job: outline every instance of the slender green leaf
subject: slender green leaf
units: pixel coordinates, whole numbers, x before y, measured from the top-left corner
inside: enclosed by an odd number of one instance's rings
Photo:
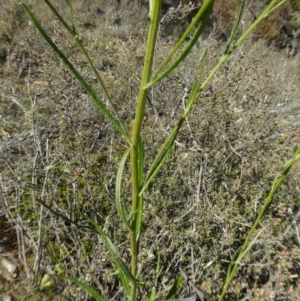
[[[185,117],[189,114],[192,108],[192,107],[198,98],[198,97],[202,91],[201,86],[202,81],[204,77],[205,69],[206,64],[207,50],[206,50],[203,55],[201,59],[200,64],[198,79],[194,84],[188,99],[187,102],[187,104],[184,112],[182,116]]]
[[[153,76],[152,80],[156,79],[159,74],[160,74],[162,69],[168,64],[174,55],[179,49],[187,39],[190,35],[191,33],[200,21],[204,14],[205,15],[212,8],[214,4],[214,0],[206,0],[203,4],[190,24],[179,40],[170,52],[165,58],[163,62],[158,68]]]
[[[273,9],[277,1],[278,0],[273,0],[257,19],[244,33],[238,40],[227,52],[228,53],[224,53],[217,64],[206,78],[201,87],[201,91],[203,91],[219,69],[227,60],[228,58],[237,47],[246,39],[260,22],[267,16],[271,9]],[[281,1],[280,5],[281,5],[287,1],[288,0],[283,0],[285,1]],[[278,3],[277,8],[279,5]]]
[[[69,12],[70,22],[71,20],[72,28],[73,32],[76,32],[75,27],[74,18],[72,5],[71,0],[67,0],[67,4]]]
[[[143,182],[144,170],[144,155],[143,144],[141,138],[139,139],[138,148],[138,171],[139,171],[138,175],[139,185],[141,186]]]
[[[125,163],[129,154],[130,149],[127,149],[120,162],[117,174],[116,181],[116,206],[118,214],[129,231],[132,231],[131,227],[129,223],[129,217],[127,207],[125,201],[121,195],[121,188],[122,176]]]
[[[288,173],[290,169],[296,162],[296,161],[300,159],[300,146],[296,151],[293,157],[283,166],[281,170],[277,175],[274,181],[272,187],[272,191],[274,188],[275,190],[278,185],[278,183],[282,181]]]
[[[150,183],[157,174],[163,165],[167,158],[174,144],[174,142],[178,134],[182,124],[184,120],[185,119],[181,118],[177,125],[172,131],[160,149],[153,162],[150,168],[148,175],[142,188],[140,192],[140,195],[144,194],[143,193],[149,185]]]
[[[129,135],[126,128],[122,122],[118,112],[115,107],[110,97],[103,81],[99,73],[95,67],[88,53],[84,47],[75,30],[74,20],[72,21],[73,26],[73,30],[69,26],[51,3],[49,0],[44,0],[49,7],[62,24],[69,33],[71,34],[80,50],[82,51],[86,58],[96,78],[99,85],[110,105],[114,113],[127,136],[126,140],[130,143]],[[72,7],[69,7],[69,13],[71,9],[71,18],[73,18],[73,12]],[[70,4],[71,6],[71,1],[67,0]]]
[[[240,7],[239,13],[237,17],[236,21],[231,32],[231,34],[227,42],[225,53],[227,53],[229,50],[231,46],[232,42],[236,35],[238,27],[240,23],[243,11],[244,11],[245,0],[243,0]]]
[[[252,247],[256,242],[259,237],[264,230],[264,229],[263,227],[251,241],[248,245],[246,249],[242,251],[241,252],[239,255],[237,260],[236,263],[239,264],[241,263],[243,259]]]
[[[69,33],[74,37],[76,36],[75,28],[72,29],[66,22],[49,0],[44,0],[44,1],[52,11],[62,24]],[[69,8],[69,16],[70,14],[70,6]],[[69,2],[70,2],[70,0],[66,0]],[[70,4],[71,6],[71,3]],[[72,11],[72,8],[71,9]]]
[[[280,186],[293,165],[300,159],[300,145],[294,155],[283,167],[280,171],[275,178],[270,192],[265,201],[263,206],[258,215],[252,227],[248,233],[239,255],[242,258],[238,258],[237,262],[236,262],[231,271],[231,265],[230,268],[230,275],[227,274],[226,281],[223,288],[222,292],[218,300],[219,301],[223,300],[224,297],[239,266],[241,260],[255,241],[256,239],[249,243],[251,238],[253,234],[270,205],[274,198],[276,192]]]
[[[249,27],[244,33],[232,47],[230,50],[228,50],[227,54],[229,54],[234,50],[248,37],[250,33],[252,33],[255,28],[262,20],[268,16],[270,12],[277,8],[281,5],[288,1],[286,0],[282,1],[276,5],[276,2],[279,0],[272,0],[266,8],[260,15]]]
[[[129,143],[131,143],[126,132],[119,122],[116,120],[106,108],[106,107],[99,99],[96,95],[94,91],[87,83],[82,77],[76,69],[58,48],[56,45],[47,34],[41,26],[40,24],[33,14],[27,6],[23,4],[23,5],[30,17],[33,22],[41,34],[55,52],[63,62],[77,80],[92,99],[101,112],[106,116],[115,127]]]
[[[241,252],[242,246],[240,246],[236,251],[232,257],[228,267],[227,270],[226,278],[225,283],[230,277],[230,275],[232,271],[232,269],[237,258],[240,252]]]
[[[176,58],[166,70],[159,74],[150,81],[143,89],[148,89],[160,81],[179,65],[185,58],[189,53],[197,41],[199,37],[203,31],[208,21],[213,7],[214,1],[210,1],[209,5],[207,6],[205,11],[203,13],[203,17],[202,22],[200,22],[193,36],[186,46],[184,48],[180,55]]]
[[[151,166],[144,184],[141,189],[140,194],[141,196],[150,183],[154,178],[157,174],[163,165],[167,158],[171,150],[177,136],[182,125],[190,111],[193,105],[197,99],[201,91],[201,83],[203,79],[206,61],[207,52],[206,50],[201,59],[200,63],[199,74],[198,79],[194,83],[188,99],[186,108],[179,121],[165,141],[155,158]]]
[[[269,16],[269,14],[275,10],[280,6],[284,4],[284,3],[288,1],[286,0],[282,0],[284,1],[280,1],[277,5],[274,6],[270,9],[268,11],[265,16],[265,17]],[[275,2],[277,2],[276,0]]]
[[[251,242],[248,245],[245,250],[241,249],[243,248],[241,247],[237,250],[232,258],[228,268],[225,283],[229,280],[231,276],[232,268],[236,263],[237,265],[241,263],[243,258],[244,258],[251,248],[256,242],[258,238],[264,230],[265,229],[261,229]]]
[[[142,284],[142,282],[137,280],[132,274],[129,269],[128,267],[121,258],[117,251],[115,247],[109,238],[93,219],[84,214],[83,216],[94,226],[97,231],[101,236],[105,243],[105,244],[109,251],[112,259],[114,263],[115,264],[119,274],[118,274],[120,278],[126,295],[129,296],[130,294],[130,283],[138,285]]]
[[[136,235],[137,243],[139,244],[141,234],[142,230],[143,210],[143,203],[144,203],[143,199],[143,195],[142,193],[139,197],[137,212],[136,227]],[[142,142],[140,138],[138,146],[138,173],[139,187],[142,187],[143,182],[144,168],[144,152]]]
[[[105,301],[105,299],[93,288],[87,284],[72,277],[64,275],[59,276],[62,277],[68,280],[81,287],[91,296],[97,301]]]
[[[149,297],[148,301],[154,301],[156,297],[156,286],[153,286],[152,290],[151,291],[150,297]]]
[[[184,280],[184,278],[182,274],[181,273],[174,283],[165,299],[171,299],[175,298],[176,295],[178,291],[182,285]]]

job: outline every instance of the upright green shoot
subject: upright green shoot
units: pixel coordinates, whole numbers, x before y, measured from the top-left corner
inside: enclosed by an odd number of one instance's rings
[[[147,44],[144,62],[144,67],[142,75],[140,92],[139,93],[134,122],[134,126],[131,140],[132,144],[130,148],[131,166],[132,203],[131,211],[133,215],[131,221],[131,227],[133,231],[130,233],[131,249],[131,272],[135,277],[137,273],[137,269],[139,248],[139,237],[138,233],[140,226],[138,223],[138,217],[141,218],[140,214],[137,214],[137,210],[141,208],[140,203],[142,199],[140,195],[141,183],[142,176],[138,173],[144,169],[141,167],[142,149],[139,145],[141,145],[141,139],[140,135],[144,116],[147,93],[148,91],[142,88],[149,82],[152,70],[153,61],[159,25],[162,0],[152,1],[152,6]],[[133,285],[131,292],[131,301],[136,300],[136,285]]]

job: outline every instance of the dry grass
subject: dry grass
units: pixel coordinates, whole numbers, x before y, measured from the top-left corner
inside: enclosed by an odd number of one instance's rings
[[[1,214],[6,221],[0,224],[1,229],[15,228],[16,236],[11,235],[11,244],[6,243],[4,251],[18,263],[19,275],[15,278],[1,278],[1,294],[11,294],[16,300],[89,300],[84,292],[52,275],[55,264],[60,263],[70,276],[89,282],[109,300],[124,300],[103,242],[86,225],[79,214],[84,211],[100,223],[115,243],[125,260],[129,259],[126,232],[120,229],[114,203],[114,187],[117,164],[124,149],[124,143],[95,109],[85,93],[43,41],[16,2],[5,0],[1,5],[5,14],[1,14],[0,85],[0,156]],[[148,296],[155,280],[155,269],[157,253],[160,249],[162,270],[158,283],[159,299],[163,296],[179,273],[179,267],[183,268],[197,285],[214,301],[219,293],[230,259],[241,244],[262,203],[276,172],[292,154],[294,148],[299,142],[299,62],[299,54],[290,58],[262,40],[247,42],[216,77],[195,108],[182,131],[167,163],[145,196],[144,238],[141,245],[142,278],[145,282],[144,296]],[[251,300],[299,300],[300,291],[299,234],[299,163],[284,185],[262,226],[265,230],[241,268],[226,300],[234,300],[247,296]],[[121,12],[125,7],[109,7],[95,1],[75,1],[78,28],[102,75],[123,119],[130,130],[141,70],[145,28],[141,20],[146,8],[142,8],[139,17],[132,15],[129,22]],[[182,108],[204,46],[209,48],[208,69],[214,65],[224,45],[212,35],[201,43],[188,60],[150,93],[148,113],[143,131],[147,139],[145,143],[146,157],[151,158]],[[32,5],[37,12],[43,10],[42,23],[92,85],[95,81],[81,55],[41,2],[32,0]],[[170,46],[164,36],[158,43],[157,63],[162,59]],[[76,226],[59,217],[40,204],[40,199],[55,211],[74,221]],[[45,274],[49,274],[52,284],[42,290],[40,284]],[[64,6],[58,1],[60,10],[64,12]],[[133,8],[122,13],[129,16]],[[187,294],[188,288],[184,287],[181,294]]]

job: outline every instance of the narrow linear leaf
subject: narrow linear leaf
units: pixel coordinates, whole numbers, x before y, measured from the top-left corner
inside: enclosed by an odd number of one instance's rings
[[[227,275],[225,281],[224,287],[229,287],[233,279],[235,273],[239,265],[242,261],[251,248],[256,242],[258,238],[264,230],[265,229],[261,229],[258,233],[253,239],[247,246],[243,245],[237,252],[238,253],[238,257],[236,261],[235,262],[235,258],[236,256],[233,257],[228,268]],[[247,247],[246,248],[246,249],[243,248]]]
[[[149,297],[148,301],[154,301],[156,297],[156,286],[154,286],[151,291],[150,297]]]
[[[188,27],[179,40],[170,52],[166,57],[163,62],[158,68],[153,76],[153,80],[157,78],[158,74],[160,74],[162,69],[168,64],[174,55],[187,39],[190,35],[191,33],[200,21],[204,14],[207,14],[208,10],[214,5],[214,0],[206,0],[201,7],[193,19]]]
[[[74,26],[73,29],[69,26],[63,18],[58,12],[56,9],[49,0],[44,0],[44,1],[55,15],[59,20],[68,32],[74,37],[76,36],[76,32]],[[67,0],[68,7],[69,11],[69,16],[70,14],[71,13],[73,14],[72,12],[70,12],[70,8],[71,10],[73,9],[69,7],[69,2],[71,6],[70,0]]]
[[[163,165],[167,158],[174,144],[174,142],[185,119],[181,118],[175,127],[165,141],[155,158],[150,168],[148,175],[142,188],[139,195],[142,195],[143,193],[149,185],[150,183],[157,174]]]
[[[112,259],[114,263],[115,264],[119,274],[118,274],[121,280],[126,295],[129,296],[130,294],[130,283],[133,283],[138,285],[142,284],[142,282],[137,280],[132,274],[128,267],[123,261],[117,251],[115,247],[109,238],[93,219],[84,214],[83,216],[94,226],[97,231],[101,236],[105,243],[105,244],[109,251]]]
[[[124,198],[121,195],[121,185],[123,172],[124,166],[128,157],[130,149],[127,149],[120,162],[119,167],[117,172],[116,183],[116,203],[117,211],[121,219],[129,231],[132,231],[131,227],[129,223],[129,217],[127,208],[125,202]]]
[[[99,100],[94,91],[87,83],[78,72],[75,68],[58,48],[56,45],[47,34],[41,26],[33,14],[27,6],[23,4],[23,5],[30,17],[33,22],[41,34],[55,52],[74,76],[82,86],[87,93],[92,99],[101,112],[105,115],[114,126],[122,135],[129,143],[131,143],[125,131],[118,121],[116,120],[106,108],[106,106]]]
[[[264,228],[260,230],[257,234],[251,241],[247,246],[248,247],[244,250],[241,250],[241,253],[240,253],[236,262],[236,264],[240,264],[241,263],[243,259],[252,247],[256,242],[259,237],[264,230]]]
[[[225,51],[225,54],[228,53],[229,50],[231,46],[232,42],[236,35],[238,27],[240,23],[243,11],[244,11],[245,0],[243,0],[241,4],[239,12],[235,23],[231,32],[231,34],[228,40]]]
[[[171,150],[177,136],[180,130],[182,125],[197,99],[201,91],[201,85],[204,75],[205,66],[206,62],[207,51],[206,50],[201,59],[200,63],[199,74],[198,79],[194,83],[190,94],[188,99],[186,108],[179,121],[170,134],[166,139],[164,143],[160,149],[153,162],[148,173],[148,175],[144,184],[142,187],[139,195],[141,196],[146,189],[157,174],[163,165],[167,158]]]
[[[244,258],[251,248],[256,242],[258,238],[264,230],[264,228],[263,227],[248,245],[246,248],[247,249],[242,250],[244,249],[241,247],[237,250],[232,258],[228,268],[225,283],[227,283],[227,280],[230,279],[232,268],[235,264],[239,265],[241,263],[243,258]]]
[[[252,227],[248,233],[240,252],[239,257],[237,261],[231,271],[231,265],[230,268],[230,275],[228,272],[226,279],[222,292],[217,300],[219,301],[223,300],[224,297],[239,266],[241,259],[243,258],[257,238],[256,237],[250,242],[251,237],[262,219],[274,198],[276,192],[280,186],[293,165],[300,159],[300,147],[298,147],[294,155],[283,167],[280,171],[275,178],[270,192],[265,201],[263,206],[258,215]],[[259,231],[258,235],[261,233]]]
[[[144,204],[143,195],[142,193],[139,197],[137,209],[136,229],[136,235],[137,243],[139,244],[141,234],[142,230],[143,212],[143,206]],[[144,154],[143,145],[141,139],[139,140],[138,149],[138,175],[139,187],[142,187],[143,182],[144,168]]]
[[[68,280],[81,287],[91,296],[97,301],[105,301],[105,299],[93,288],[87,284],[72,277],[64,275],[59,276],[62,277]]]
[[[208,84],[212,79],[215,75],[216,73],[227,60],[234,50],[238,48],[241,44],[250,34],[261,21],[267,16],[271,9],[273,9],[277,1],[278,0],[273,0],[257,19],[244,33],[234,44],[227,52],[228,53],[224,53],[217,64],[206,78],[201,87],[201,90],[204,90]],[[287,1],[288,0],[285,0],[280,2],[277,6],[281,5]]]
[[[69,15],[72,26],[73,32],[76,32],[75,28],[74,17],[72,5],[71,0],[67,0],[67,4],[69,12]]]
[[[191,111],[192,107],[198,98],[199,95],[202,90],[201,88],[201,84],[203,80],[205,71],[206,61],[207,53],[207,49],[202,56],[200,63],[199,73],[197,81],[193,84],[193,87],[189,96],[184,114],[183,113],[182,117],[186,117],[189,113]]]
[[[286,2],[288,1],[286,0],[282,1],[276,5],[277,0],[272,0],[266,8],[260,15],[249,27],[244,33],[232,47],[230,50],[228,50],[227,54],[229,54],[237,48],[253,31],[262,20],[268,16],[270,12],[277,8]]]
[[[275,187],[276,188],[278,181],[279,181],[286,176],[291,168],[296,162],[296,161],[300,159],[300,146],[296,151],[293,157],[283,166],[281,170],[277,175],[274,181],[272,187],[272,191]]]
[[[240,246],[236,251],[232,257],[228,267],[227,270],[226,278],[225,279],[225,284],[227,281],[227,279],[229,279],[235,262],[238,257],[239,254],[242,248],[242,246]]]
[[[138,175],[139,185],[142,185],[143,181],[144,171],[144,153],[143,144],[141,138],[139,139],[138,148]]]
[[[168,294],[165,298],[166,299],[171,299],[175,298],[176,295],[178,291],[182,285],[184,280],[184,278],[182,274],[180,274],[178,278],[175,281]]]
[[[281,1],[276,5],[272,8],[270,9],[266,15],[266,17],[270,15],[269,14],[275,10],[280,6],[286,2],[287,2],[287,0],[283,0]]]
[[[203,14],[203,18],[202,20],[197,27],[197,28],[194,34],[191,39],[188,43],[184,48],[181,53],[171,64],[167,69],[152,79],[143,89],[148,89],[160,81],[179,65],[186,57],[189,53],[197,41],[199,37],[202,33],[208,21],[213,7],[214,1],[211,1],[209,5],[206,8],[206,9]]]
[[[126,128],[123,124],[118,112],[115,107],[110,97],[103,81],[99,73],[95,67],[94,64],[89,55],[78,36],[76,32],[75,26],[74,22],[73,11],[71,4],[71,0],[67,0],[68,7],[73,29],[68,25],[64,19],[58,12],[49,0],[44,0],[44,1],[59,20],[65,28],[71,35],[74,39],[77,45],[84,55],[90,66],[95,76],[100,87],[109,103],[114,114],[117,118],[119,122],[127,136],[128,137],[130,136],[129,135]],[[127,138],[127,139],[129,143],[129,138]]]
[[[251,230],[253,230],[252,231],[251,235],[267,211],[269,207],[274,200],[276,195],[276,193],[281,184],[284,180],[291,168],[300,158],[300,148],[299,146],[294,155],[290,160],[286,162],[279,172],[277,174],[273,182],[271,190],[265,201],[263,206]]]

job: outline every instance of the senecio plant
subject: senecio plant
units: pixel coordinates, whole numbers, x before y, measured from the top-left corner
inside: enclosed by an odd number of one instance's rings
[[[143,205],[143,195],[165,162],[180,130],[191,110],[216,73],[231,55],[244,41],[261,21],[286,1],[272,0],[260,15],[240,37],[236,37],[237,31],[245,4],[245,0],[241,2],[241,6],[231,33],[224,51],[215,67],[204,77],[205,72],[207,51],[204,52],[199,65],[199,73],[194,80],[187,104],[178,121],[164,142],[158,150],[149,170],[145,171],[144,166],[143,138],[141,133],[146,107],[146,98],[152,87],[161,81],[171,72],[187,57],[202,33],[209,20],[214,4],[214,0],[205,0],[197,13],[179,40],[166,57],[162,64],[154,71],[153,64],[161,12],[162,0],[149,0],[149,25],[146,49],[140,87],[135,110],[134,126],[131,133],[128,132],[115,107],[100,76],[86,50],[82,44],[75,26],[71,0],[66,1],[69,11],[69,23],[61,16],[49,0],[44,0],[50,9],[73,38],[77,45],[83,53],[95,75],[106,99],[100,99],[94,91],[45,31],[31,10],[24,3],[24,7],[40,33],[82,86],[99,109],[106,117],[112,125],[127,142],[127,149],[119,162],[119,166],[116,177],[115,199],[118,214],[130,235],[131,264],[124,262],[118,253],[113,243],[100,226],[91,217],[85,216],[101,236],[109,251],[125,294],[130,301],[137,300],[139,291],[143,285],[142,279],[138,279],[139,245],[142,237]],[[295,162],[300,158],[300,146],[292,157],[282,168],[276,176],[269,194],[266,199],[257,218],[249,232],[242,247],[236,253],[229,267],[222,291],[218,299],[219,301],[223,299],[241,262],[261,232],[254,237],[254,233],[269,207],[278,188]],[[125,164],[130,157],[131,189],[131,208],[128,208],[122,197],[122,175]],[[66,276],[58,267],[57,271],[59,275],[82,287],[96,300],[104,300],[104,298],[90,286],[74,278]],[[170,299],[175,297],[176,291],[175,287],[166,298]],[[155,287],[148,299],[153,301],[156,296]],[[203,295],[198,291],[199,298],[203,301]],[[107,100],[110,105],[108,110],[105,104]]]

